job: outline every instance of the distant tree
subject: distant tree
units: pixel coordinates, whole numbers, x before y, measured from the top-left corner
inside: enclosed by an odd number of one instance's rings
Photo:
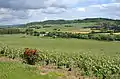
[[[56,31],[57,29],[56,28],[52,29]]]
[[[60,31],[60,29],[57,30]]]
[[[33,31],[32,32],[31,30],[30,35],[33,35]]]
[[[37,33],[39,32],[35,31],[34,32],[34,36],[37,36]]]
[[[90,32],[93,34],[96,32],[93,30]]]
[[[26,34],[28,35],[28,34],[32,35],[33,33],[33,29],[29,28],[28,27],[25,31]]]
[[[20,29],[14,28],[3,28],[1,29],[0,30],[0,34],[17,34],[21,33]]]
[[[33,29],[29,28],[28,27],[25,31],[25,32],[29,32],[33,31]]]
[[[37,32],[36,36],[40,36],[40,34],[41,33]]]
[[[48,26],[44,25],[43,28],[48,28],[53,26]]]
[[[65,27],[74,27],[71,25],[65,25]]]
[[[45,34],[47,33],[43,31],[41,32],[39,33],[41,34]]]

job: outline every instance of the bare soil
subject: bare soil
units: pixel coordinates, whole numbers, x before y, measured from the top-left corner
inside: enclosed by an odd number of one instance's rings
[[[81,76],[81,74],[77,71],[76,70],[68,71],[68,69],[59,69],[55,66],[49,65],[47,66],[39,66],[38,68],[41,72],[40,73],[41,75],[45,75],[51,72],[54,72],[59,74],[61,76],[57,79],[95,79],[97,78],[92,78]]]
[[[22,60],[18,59],[13,59],[5,57],[0,57],[0,62],[20,62]]]

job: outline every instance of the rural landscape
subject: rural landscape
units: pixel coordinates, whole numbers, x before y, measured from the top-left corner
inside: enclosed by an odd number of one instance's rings
[[[0,78],[5,79],[14,79],[23,77],[23,79],[55,79],[59,78],[66,79],[82,79],[86,78],[95,79],[119,79],[120,73],[120,48],[119,50],[120,42],[120,20],[116,20],[101,18],[88,18],[90,19],[78,20],[51,20],[40,22],[27,23],[27,24],[21,26],[17,26],[1,27],[0,32],[0,43],[1,41],[0,48]],[[23,61],[27,62],[31,60],[26,60],[24,56],[23,57],[25,51],[29,51],[26,49],[33,50],[37,50],[38,56],[37,57],[32,54],[30,56],[31,59],[34,60],[34,64],[28,63],[28,65]]]
[[[120,79],[120,22],[120,1],[118,0],[61,0],[0,0],[0,79]]]

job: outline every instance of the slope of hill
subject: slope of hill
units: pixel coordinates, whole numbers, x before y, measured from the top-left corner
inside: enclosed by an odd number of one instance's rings
[[[12,27],[22,27],[26,24],[17,24],[13,25],[0,25],[0,28]]]
[[[28,25],[33,25],[42,24],[40,25],[49,24],[68,24],[79,23],[83,23],[96,22],[106,22],[104,21],[115,22],[120,23],[120,20],[115,19],[117,20],[114,19],[102,18],[85,18],[87,19],[83,19],[69,20],[61,20],[63,19],[57,20],[48,20],[40,22],[35,22],[27,23],[26,25],[30,26]]]

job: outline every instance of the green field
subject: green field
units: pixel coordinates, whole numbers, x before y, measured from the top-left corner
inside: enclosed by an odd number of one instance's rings
[[[48,32],[55,31],[52,29],[61,29],[59,30],[64,32],[65,31],[70,31],[74,32],[72,31],[78,32],[82,32],[80,31],[88,32],[92,30],[88,29],[82,29],[82,27],[92,26],[96,24],[94,23],[74,23],[72,24],[47,24],[44,26],[52,26],[47,28],[34,29],[37,31],[43,31]],[[65,25],[69,25],[73,27],[65,27]],[[42,26],[40,25],[33,25],[36,26]]]
[[[52,74],[47,75],[49,74],[45,75],[40,75],[39,71],[38,70],[37,71],[35,67],[31,67],[27,65],[19,64],[21,63],[9,62],[0,62],[0,79],[56,79],[56,76]]]
[[[62,52],[66,52],[70,53],[75,52],[82,52],[94,54],[99,54],[99,55],[103,53],[107,54],[108,55],[116,55],[116,52],[117,54],[120,50],[119,48],[120,44],[119,42],[108,42],[100,41],[90,40],[74,39],[66,39],[56,38],[56,39],[44,37],[45,38],[32,36],[27,36],[25,37],[26,38],[22,37],[26,35],[1,35],[0,38],[0,42],[4,43],[11,47],[18,48],[23,48],[27,47],[32,48],[37,48],[43,51],[43,50],[45,51],[49,50],[47,51],[53,52],[51,51]]]
[[[45,28],[35,29],[33,30],[40,32],[42,31],[47,32],[51,32],[56,31],[53,29],[60,29],[60,32],[64,32],[68,31],[73,32],[90,32],[92,30],[88,29],[85,29],[77,27],[48,27],[50,28]]]
[[[6,56],[11,57],[16,57],[14,58],[20,57],[20,56],[23,52],[23,50],[21,50],[27,47],[28,48],[32,48],[32,49],[36,48],[40,50],[39,55],[40,53],[40,57],[39,58],[41,59],[37,64],[36,66],[40,65],[42,66],[46,66],[47,64],[45,63],[48,63],[48,66],[52,64],[59,69],[59,68],[63,68],[61,69],[65,70],[65,68],[73,68],[72,70],[74,73],[72,73],[72,75],[77,73],[73,70],[75,69],[76,70],[77,68],[77,72],[79,72],[80,75],[85,76],[99,77],[99,79],[103,79],[104,75],[106,78],[104,79],[109,79],[113,76],[117,78],[114,79],[118,79],[120,71],[120,64],[119,66],[120,60],[120,48],[119,50],[120,43],[118,42],[113,42],[101,41],[91,40],[73,39],[69,39],[55,38],[55,39],[46,37],[28,36],[20,34],[14,34],[12,35],[0,35],[0,39],[1,47],[2,43],[3,43],[9,46],[9,47],[4,48],[0,48],[0,50],[3,50],[4,49],[5,51]],[[57,77],[54,72],[52,74],[53,76],[50,74],[44,75],[37,74],[35,68],[31,68],[24,64],[16,63],[15,64],[7,63],[0,62],[0,78],[5,79],[18,79],[20,78],[25,79],[54,79]],[[17,49],[16,51],[16,48],[22,48],[22,49]],[[64,72],[63,75],[67,76]],[[70,79],[68,78],[61,78],[64,79]],[[52,77],[50,78],[49,75],[50,75]],[[68,71],[65,72],[69,73]],[[56,69],[55,69],[56,71],[58,70]],[[22,75],[22,77],[19,76]]]
[[[102,25],[98,23],[101,22],[99,18],[97,22],[92,20],[88,21],[78,22],[71,21],[71,23],[67,22],[64,22],[64,24],[57,24],[53,22],[43,23],[31,23],[23,27],[19,27],[20,32],[16,29],[1,29],[0,42],[0,79],[60,79],[89,79],[88,76],[91,79],[119,79],[120,75],[120,47],[119,49],[120,43],[120,38],[119,33],[113,33],[112,30],[109,30],[105,28],[101,28],[100,30],[93,30],[90,28],[82,28],[85,27],[95,26],[99,25],[102,26]],[[101,32],[105,30],[106,31],[112,31],[109,33],[94,33],[97,32]],[[47,36],[42,36],[41,32],[46,32],[47,35],[48,32],[48,37]],[[112,21],[106,25],[112,24]],[[73,34],[75,33],[80,33],[78,34]],[[104,41],[99,41],[101,40],[106,40]],[[25,48],[29,48],[27,49],[25,51]],[[71,33],[66,33],[66,32],[70,32]],[[20,34],[20,33],[24,33],[25,34]],[[31,65],[31,63],[33,64],[35,65]],[[65,24],[68,23],[70,24]],[[86,35],[83,34],[85,33]],[[116,34],[118,35],[113,35]]]

